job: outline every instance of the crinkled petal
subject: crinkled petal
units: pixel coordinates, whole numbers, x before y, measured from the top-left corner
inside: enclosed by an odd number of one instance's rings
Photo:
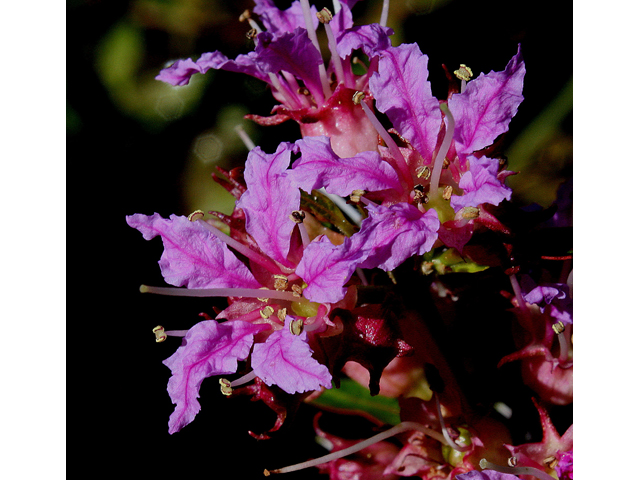
[[[371,205],[367,206],[370,215],[363,221],[361,230],[352,237],[361,236],[366,238],[359,247],[365,251],[365,258],[359,266],[363,268],[379,268],[385,271],[393,270],[405,260],[414,255],[421,255],[430,250],[437,239],[440,225],[436,211],[432,208],[423,214],[413,205],[406,203],[399,203],[388,207]]]
[[[159,235],[163,238],[164,251],[159,262],[162,274],[166,282],[175,286],[186,286],[190,288],[261,288],[261,284],[256,280],[248,269],[229,249],[224,243],[197,222],[191,222],[186,217],[171,215],[168,221],[156,213],[150,217],[139,213],[126,218],[128,224],[141,232],[147,241]]]
[[[462,208],[470,206],[476,207],[484,203],[488,203],[493,205],[497,205],[502,201],[511,199],[511,189],[505,186],[497,177],[498,173],[499,164],[498,160],[485,157],[478,159],[473,156],[468,156],[467,160],[469,164],[469,170],[462,175],[459,182],[459,187],[464,191],[464,195],[460,196],[454,195],[451,198],[451,205],[456,212]]]
[[[287,316],[284,328],[273,333],[267,338],[266,342],[255,345],[251,361],[252,367],[257,376],[270,386],[275,384],[289,394],[300,393],[308,391],[318,390],[322,387],[331,388],[331,376],[327,367],[312,358],[312,351],[308,343],[307,333],[303,331],[301,335],[294,335],[289,330],[289,324],[294,318]]]
[[[394,33],[393,29],[376,24],[368,24],[353,27],[346,29],[339,33],[336,33],[337,52],[341,58],[346,58],[355,50],[361,49],[369,58],[379,55],[381,51],[391,48],[391,41],[389,37]]]
[[[176,86],[183,86],[188,84],[191,76],[197,73],[202,73],[200,66],[190,58],[188,59],[184,59],[178,60],[168,67],[161,70],[159,74],[154,79]]]
[[[277,35],[285,34],[299,28],[305,28],[305,22],[301,5],[298,0],[294,1],[289,8],[285,10],[281,10],[274,4],[272,0],[255,0],[256,5],[253,10],[257,15],[260,15],[260,19],[268,31]],[[317,29],[319,22],[316,15],[317,11],[316,6],[312,5],[310,7],[312,21],[314,30]]]
[[[307,192],[325,187],[327,192],[341,196],[347,196],[357,189],[368,191],[378,191],[388,189],[401,189],[397,173],[390,164],[382,160],[378,152],[370,151],[362,152],[350,158],[341,158],[333,151],[329,138],[325,136],[318,137],[306,137],[296,142],[302,156],[293,163],[294,180],[297,186]]]
[[[483,74],[468,83],[466,89],[463,93],[453,95],[447,104],[456,122],[454,136],[457,152],[460,156],[479,150],[492,144],[499,135],[507,131],[509,123],[516,113],[519,105],[524,98],[522,94],[525,71],[525,66],[518,46],[518,52],[510,61],[504,71]]]
[[[438,134],[442,120],[442,115],[437,98],[432,95],[430,83],[428,79],[428,57],[422,54],[417,44],[404,44],[397,47],[391,47],[381,52],[378,71],[372,75],[369,85],[372,93],[376,99],[376,106],[379,111],[386,113],[393,125],[403,137],[409,140],[412,145],[422,156],[427,161],[431,161],[433,153],[436,148]]]
[[[494,470],[486,469],[485,470],[479,471],[474,470],[464,474],[456,475],[456,480],[519,480],[518,476],[511,474],[498,472]]]
[[[307,286],[303,292],[304,297],[310,300],[321,303],[335,303],[343,299],[347,290],[344,286],[351,277],[362,258],[364,253],[358,246],[363,239],[356,234],[352,237],[346,237],[342,245],[333,245],[327,237],[323,236],[313,241],[305,248],[303,256],[296,269],[296,274],[303,278]],[[353,246],[354,236],[357,243]]]
[[[199,389],[203,379],[216,375],[226,375],[237,372],[237,361],[248,358],[254,335],[270,327],[263,324],[256,325],[241,321],[231,321],[220,324],[214,320],[207,320],[198,323],[188,331],[182,344],[174,354],[163,362],[171,371],[172,375],[168,383],[168,392],[176,407],[169,420],[169,433],[173,434],[192,421],[200,409],[199,399]]]
[[[231,60],[221,53],[216,51],[202,54],[200,58],[196,62],[201,69],[201,73],[205,73],[210,69],[222,70],[239,73],[247,74],[268,83],[270,82],[268,74],[260,68],[257,62],[257,56],[256,52],[252,51],[247,54],[238,55],[235,60]]]
[[[298,28],[293,31],[276,37],[268,32],[263,32],[257,35],[258,42],[256,46],[256,61],[260,68],[266,72],[277,73],[281,71],[289,72],[302,81],[306,87],[315,98],[324,98],[318,66],[323,63],[320,52],[315,47],[309,38],[306,29]]]
[[[291,144],[283,142],[278,147],[274,154],[266,154],[258,146],[249,153],[246,164],[244,176],[247,184],[247,189],[237,203],[238,207],[243,209],[246,219],[246,230],[256,241],[264,253],[283,265],[292,267],[287,258],[290,246],[291,235],[295,224],[289,217],[292,212],[300,209],[300,194],[299,190],[292,180],[289,168],[291,153],[295,146]]]

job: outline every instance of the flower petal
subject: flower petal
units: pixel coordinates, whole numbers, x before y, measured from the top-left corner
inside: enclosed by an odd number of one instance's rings
[[[519,105],[524,98],[522,94],[525,71],[524,63],[518,46],[518,52],[510,61],[504,71],[482,74],[476,79],[469,82],[464,93],[453,95],[447,104],[456,122],[454,137],[457,152],[460,156],[474,152],[492,144],[497,137],[506,131],[511,120],[515,115]]]
[[[397,47],[391,47],[381,52],[378,73],[374,73],[370,80],[370,89],[376,99],[376,106],[379,111],[386,113],[396,130],[411,143],[427,162],[430,162],[436,148],[438,132],[443,119],[438,100],[432,94],[430,84],[427,80],[428,76],[428,57],[422,54],[417,44],[403,44]]]
[[[382,160],[379,153],[372,151],[362,152],[350,158],[340,158],[332,149],[329,138],[325,136],[318,137],[306,137],[296,142],[302,156],[293,163],[294,181],[301,189],[309,193],[314,189],[325,187],[327,192],[341,196],[347,196],[357,189],[368,191],[378,191],[388,189],[401,189],[397,173],[390,164]]]
[[[168,392],[176,407],[169,420],[169,433],[173,434],[192,421],[201,408],[198,401],[200,385],[205,378],[216,375],[224,375],[235,373],[237,369],[237,362],[248,358],[254,335],[263,330],[268,329],[268,325],[261,324],[257,325],[241,321],[231,321],[220,324],[214,320],[207,320],[198,323],[190,329],[184,338],[183,343],[174,354],[163,362],[173,372],[168,384]]]
[[[246,217],[246,229],[253,237],[264,253],[284,266],[292,267],[291,263],[287,259],[290,246],[291,236],[295,223],[289,219],[289,215],[300,208],[300,191],[291,179],[291,173],[288,169],[290,162],[291,153],[296,147],[291,144],[283,142],[278,147],[274,154],[266,154],[258,146],[249,153],[244,176],[248,187],[237,203],[238,207],[243,209]]]
[[[305,22],[301,5],[299,1],[295,0],[287,10],[281,10],[274,4],[272,0],[255,0],[255,5],[253,12],[260,16],[260,19],[268,31],[277,35],[284,34],[292,31],[299,27],[305,29]],[[311,4],[310,10],[314,31],[319,23],[316,15],[317,10],[315,6]]]
[[[493,205],[497,205],[503,200],[511,198],[511,189],[505,186],[497,177],[498,173],[499,164],[498,160],[489,158],[484,156],[479,159],[473,156],[468,156],[467,159],[469,166],[469,170],[462,175],[459,182],[459,187],[464,191],[464,195],[460,196],[454,195],[451,198],[451,205],[456,212],[464,207],[470,206],[476,207],[484,203],[488,203]]]
[[[308,343],[307,333],[303,331],[301,335],[293,335],[289,330],[289,324],[294,318],[287,316],[284,328],[273,333],[269,336],[265,343],[255,344],[251,362],[256,375],[268,385],[276,385],[289,394],[318,390],[322,387],[331,388],[331,376],[327,367],[312,358],[312,351]]]
[[[162,274],[166,282],[175,286],[187,286],[187,288],[261,288],[262,286],[253,276],[246,266],[234,255],[224,243],[198,223],[189,221],[186,217],[171,215],[168,221],[156,213],[151,216],[136,214],[126,218],[128,225],[142,232],[144,239],[149,240],[160,234],[164,245],[164,251],[159,262]]]
[[[376,56],[382,51],[391,47],[391,39],[388,37],[394,33],[392,29],[388,27],[383,27],[377,23],[357,26],[344,30],[340,34],[336,33],[337,51],[341,58],[346,58],[355,50],[361,49],[369,58]]]

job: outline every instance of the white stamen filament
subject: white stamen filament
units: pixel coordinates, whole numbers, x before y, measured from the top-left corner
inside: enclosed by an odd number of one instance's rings
[[[382,433],[380,433],[368,439],[341,450],[329,454],[309,461],[273,470],[264,471],[270,473],[286,473],[312,467],[338,459],[353,454],[378,442],[409,430],[417,430],[443,443],[447,443],[441,434],[432,430],[417,422],[403,422]]]
[[[522,312],[528,315],[529,311],[526,306],[526,303],[523,297],[521,288],[515,275],[516,274],[511,274],[509,277],[518,305]]]
[[[297,225],[300,233],[303,245],[303,248],[305,248],[309,245],[310,241],[310,238],[308,233],[304,225],[304,223],[298,223]]]
[[[542,471],[532,467],[511,467],[499,465],[489,462],[484,458],[479,461],[479,466],[483,469],[490,469],[501,473],[505,473],[515,475],[530,475],[542,480],[556,480],[554,477]]]
[[[199,219],[198,222],[222,241],[237,251],[256,263],[262,266],[272,273],[277,274],[283,273],[281,268],[280,268],[270,260],[222,232],[202,219]]]
[[[263,31],[256,21],[249,17],[247,20],[252,28],[256,30],[256,33],[260,33]]]
[[[230,387],[234,388],[238,386],[242,385],[251,381],[257,376],[254,371],[252,371],[247,374],[235,380],[230,383]]]
[[[150,293],[171,296],[204,297],[232,297],[265,298],[296,302],[300,299],[290,292],[262,289],[234,288],[193,289],[173,287],[159,287],[144,285],[140,285],[140,293]]]
[[[311,41],[321,55],[321,51],[316,33],[313,27],[309,0],[300,0],[301,5],[305,22],[305,26],[309,37]],[[318,66],[324,97],[320,102],[316,102],[320,105],[323,104],[326,99],[331,96],[331,92],[325,66],[323,62]]]
[[[569,357],[569,353],[568,336],[570,336],[571,324],[566,326],[564,331],[557,335],[560,347],[560,353],[558,359],[561,365],[562,364],[566,363]]]
[[[345,83],[345,77],[341,59],[337,51],[337,44],[335,36],[330,26],[330,23],[325,23],[324,25],[332,60],[335,70],[338,83]]]
[[[241,125],[237,125],[234,129],[236,133],[242,141],[246,148],[250,151],[256,146],[244,129]]]
[[[168,336],[183,337],[187,334],[189,330],[170,330],[168,331],[164,331],[164,333]]]
[[[358,210],[351,205],[346,202],[346,200],[338,195],[327,193],[324,187],[320,190],[333,201],[340,209],[346,215],[358,226],[361,226],[362,217]]]
[[[461,81],[460,93],[464,93],[464,92],[466,89],[467,81],[463,79]]]
[[[435,159],[432,171],[428,196],[433,199],[437,195],[440,178],[445,157],[451,145],[455,126],[455,122],[453,117],[446,104],[440,104],[440,108],[444,113],[449,123],[449,124],[446,128],[445,136]]]
[[[384,0],[383,5],[380,22],[379,22],[382,27],[386,27],[387,22],[388,20],[389,8],[390,0]]]
[[[434,392],[434,396],[436,401],[436,409],[439,421],[443,436],[445,439],[447,444],[456,451],[463,452],[469,451],[473,447],[472,444],[462,447],[456,444],[451,438],[449,434],[443,418],[441,410],[441,405],[438,396],[436,392]]]
[[[362,285],[367,286],[368,284],[368,282],[365,275],[363,270],[359,267],[356,268],[356,273],[358,276],[362,284]]]
[[[407,164],[399,148],[372,111],[364,101],[361,101],[360,104],[364,110],[365,114],[387,146],[396,162],[396,166],[400,171],[404,179],[407,184],[412,184],[412,177]]]
[[[295,108],[301,108],[302,106],[296,96],[291,95],[289,91],[283,85],[279,78],[273,73],[268,73],[269,78],[273,86],[279,94],[283,96],[286,102],[291,106]]]

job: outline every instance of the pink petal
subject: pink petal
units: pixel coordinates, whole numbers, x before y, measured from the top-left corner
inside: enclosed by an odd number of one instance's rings
[[[257,376],[270,386],[275,384],[289,394],[318,390],[322,387],[331,388],[331,376],[327,367],[312,358],[312,351],[309,346],[306,331],[296,337],[288,329],[293,317],[287,317],[284,328],[271,334],[265,343],[256,344],[252,356],[252,366]]]
[[[262,288],[246,266],[234,255],[224,243],[198,223],[189,221],[186,217],[171,215],[168,221],[156,213],[151,216],[137,214],[127,217],[127,223],[141,232],[147,241],[159,235],[163,238],[164,250],[159,263],[163,277],[171,285],[193,288]]]
[[[237,372],[237,360],[244,360],[248,357],[255,334],[270,327],[264,324],[256,325],[240,321],[231,321],[220,324],[214,320],[207,320],[197,324],[191,328],[184,338],[183,343],[172,356],[162,362],[171,369],[172,375],[168,383],[168,392],[176,407],[169,420],[169,433],[173,434],[192,421],[201,408],[198,401],[200,385],[205,378],[216,375],[225,375]]]

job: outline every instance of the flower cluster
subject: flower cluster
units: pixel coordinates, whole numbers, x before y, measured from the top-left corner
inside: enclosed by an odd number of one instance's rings
[[[379,24],[355,25],[350,11],[357,0],[334,1],[334,13],[310,6],[308,0],[294,1],[289,9],[281,10],[270,0],[255,0],[254,16],[248,11],[240,19],[248,22],[255,49],[232,60],[220,52],[203,53],[197,60],[180,60],[161,71],[156,79],[181,87],[194,75],[217,69],[251,75],[267,84],[276,103],[269,116],[246,116],[264,127],[291,120],[299,123],[301,139],[280,144],[273,154],[252,146],[243,169],[221,170],[215,179],[237,199],[232,214],[197,211],[188,216],[130,215],[126,222],[149,240],[160,235],[164,248],[159,267],[169,287],[141,286],[143,292],[172,295],[225,297],[229,306],[185,331],[154,330],[158,342],[170,336],[183,337],[180,347],[163,363],[172,371],[167,390],[176,408],[169,420],[169,433],[175,433],[196,419],[200,384],[208,377],[218,377],[222,393],[231,397],[245,393],[263,401],[279,415],[271,431],[253,435],[263,440],[277,431],[299,404],[338,386],[344,374],[367,386],[371,394],[398,398],[402,422],[362,442],[343,440],[315,425],[332,452],[326,457],[264,473],[281,473],[316,466],[333,479],[418,477],[467,479],[572,478],[572,429],[559,437],[542,403],[564,405],[572,402],[572,276],[552,281],[518,260],[518,242],[525,222],[515,222],[505,160],[499,155],[498,144],[521,104],[525,67],[520,45],[504,70],[476,76],[464,64],[449,77],[449,92],[442,100],[431,94],[427,57],[416,44],[393,45],[384,16]],[[442,280],[449,272],[478,272],[497,267],[512,289],[502,293],[513,303],[515,341],[519,350],[504,357],[500,364],[521,360],[524,382],[534,390],[544,436],[540,443],[512,446],[508,430],[496,420],[474,416],[446,362],[435,348],[426,348],[431,334],[407,312],[401,295],[386,287],[397,269],[409,265],[452,299]],[[325,64],[317,33],[322,23],[330,59]],[[386,440],[394,435],[402,439],[402,448]]]

